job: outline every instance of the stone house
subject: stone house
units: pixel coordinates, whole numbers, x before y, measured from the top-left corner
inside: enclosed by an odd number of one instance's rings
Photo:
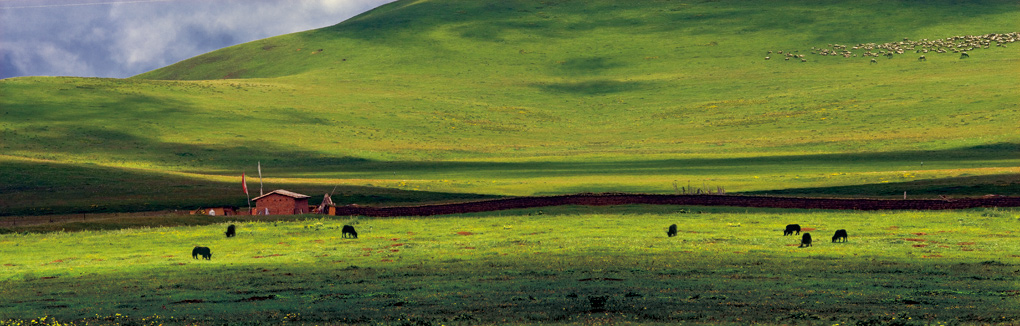
[[[253,215],[281,215],[302,214],[309,213],[309,207],[308,200],[310,196],[296,193],[281,189],[273,191],[252,199],[256,204]]]

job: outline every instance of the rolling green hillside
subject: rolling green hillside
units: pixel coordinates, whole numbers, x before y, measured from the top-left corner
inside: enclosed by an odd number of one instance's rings
[[[0,80],[0,199],[0,212],[22,211],[33,205],[8,197],[83,196],[101,201],[112,194],[90,192],[72,185],[41,187],[23,184],[19,175],[36,172],[38,162],[79,175],[94,167],[143,173],[175,185],[203,182],[229,188],[244,170],[251,176],[258,160],[276,185],[302,184],[326,192],[336,184],[418,190],[516,195],[595,191],[673,192],[673,181],[723,188],[731,192],[815,188],[795,194],[886,195],[900,191],[888,185],[909,182],[924,195],[1020,194],[1014,175],[1020,173],[1020,44],[995,44],[970,50],[968,59],[954,53],[898,53],[891,58],[824,56],[811,53],[813,48],[1019,32],[1020,4],[1014,1],[481,1],[423,0],[394,2],[331,27],[266,39],[219,50],[128,79],[30,77]],[[121,173],[95,176],[112,193],[138,191]],[[955,192],[938,179],[965,180],[974,192]],[[204,203],[187,196],[169,196],[189,206]],[[785,61],[779,51],[806,56]],[[145,203],[143,199],[125,199],[127,204]],[[228,204],[242,205],[243,196]]]

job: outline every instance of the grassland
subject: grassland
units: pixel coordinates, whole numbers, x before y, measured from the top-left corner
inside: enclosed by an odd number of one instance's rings
[[[0,80],[0,213],[8,223],[30,215],[177,209],[223,205],[246,206],[239,182],[244,171],[253,190],[256,161],[261,163],[267,190],[285,188],[316,196],[336,189],[336,203],[374,204],[447,201],[493,196],[603,192],[673,193],[676,187],[723,188],[730,192],[852,197],[1020,195],[1020,91],[1020,45],[974,50],[967,60],[953,54],[879,59],[808,56],[806,62],[763,59],[770,50],[809,54],[811,47],[1020,31],[1020,6],[1014,1],[491,1],[398,1],[335,26],[238,45],[128,79],[32,77]],[[996,209],[947,212],[847,212],[656,206],[566,207],[427,218],[320,218],[310,216],[261,221],[185,216],[118,217],[28,225],[1,224],[0,251],[0,324],[217,324],[379,324],[383,325],[606,324],[965,325],[1019,323],[1016,276],[1020,265],[1016,210]],[[817,244],[797,249],[798,239],[779,235],[788,222],[811,228]],[[188,253],[196,244],[213,248],[212,261],[193,260]],[[850,231],[850,242],[833,245],[827,239],[836,228]],[[340,239],[339,226],[357,225],[361,239]],[[228,222],[240,226],[237,239],[221,235]],[[665,238],[666,225],[678,223],[680,236]]]
[[[967,60],[954,54],[930,55],[923,63],[906,54],[872,64],[865,58],[807,56],[807,63],[764,59],[768,51],[808,51],[831,43],[852,44],[1020,31],[1020,7],[1013,1],[870,1],[805,3],[801,1],[627,1],[544,2],[399,1],[331,27],[266,39],[220,50],[129,79],[37,77],[0,80],[0,211],[7,215],[91,210],[90,205],[199,207],[214,202],[243,207],[245,198],[235,191],[239,174],[261,161],[272,188],[295,187],[319,194],[341,184],[361,195],[399,190],[498,195],[558,194],[584,191],[673,192],[673,182],[724,188],[731,192],[781,192],[810,195],[883,196],[917,190],[919,195],[1017,194],[1018,146],[1020,46],[975,49]]]
[[[10,323],[42,319],[77,324],[349,324],[414,325],[545,324],[676,324],[921,325],[1004,325],[1020,322],[1016,275],[1020,260],[1020,235],[1015,232],[1020,213],[1014,210],[975,210],[955,212],[843,212],[625,206],[596,208],[571,207],[456,216],[387,219],[349,218],[284,221],[237,221],[238,237],[223,238],[226,221],[202,226],[153,227],[103,231],[8,234],[0,236],[0,285],[5,297],[0,306],[0,319]],[[813,247],[798,249],[799,238],[781,236],[784,224],[799,223],[816,237]],[[188,254],[196,244],[213,248],[212,260],[193,260]],[[339,229],[344,223],[358,227],[360,239],[341,239]],[[847,229],[851,235],[848,243],[830,243],[827,238],[837,229]],[[679,225],[679,236],[666,238],[665,227],[673,222]]]

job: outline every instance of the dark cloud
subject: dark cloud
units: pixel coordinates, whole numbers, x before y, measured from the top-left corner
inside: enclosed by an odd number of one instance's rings
[[[5,0],[0,3],[0,78],[20,76],[71,76],[128,77],[171,64],[213,50],[258,39],[332,25],[393,0],[159,0]]]

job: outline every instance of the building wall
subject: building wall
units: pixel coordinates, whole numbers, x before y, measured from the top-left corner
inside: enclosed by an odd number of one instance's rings
[[[297,199],[287,196],[276,194],[272,194],[257,200],[254,214],[259,215],[265,215],[267,207],[269,215],[287,215],[308,213],[308,198]]]
[[[308,198],[303,198],[305,199],[295,199],[295,205],[293,209],[293,214],[303,214],[310,213],[311,210],[309,209]]]

